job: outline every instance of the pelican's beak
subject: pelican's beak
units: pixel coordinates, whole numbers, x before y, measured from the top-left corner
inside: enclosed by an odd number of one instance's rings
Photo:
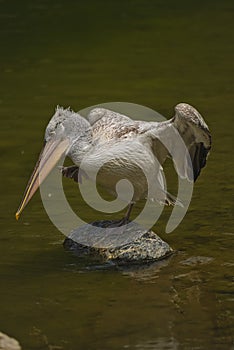
[[[19,207],[15,215],[16,219],[18,220],[21,213],[36,191],[51,171],[54,167],[63,154],[65,153],[69,146],[69,139],[52,139],[44,144],[44,146],[40,154],[32,174],[29,180],[24,193],[23,198]]]

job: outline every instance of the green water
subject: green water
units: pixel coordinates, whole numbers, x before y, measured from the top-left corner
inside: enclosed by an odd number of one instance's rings
[[[1,175],[1,195],[0,274],[1,278],[0,299],[0,330],[19,339],[24,349],[33,350],[62,349],[66,350],[89,349],[234,349],[234,272],[233,245],[234,241],[233,196],[233,98],[234,48],[233,1],[172,1],[110,1],[104,0],[70,1],[15,1],[0,0],[0,33],[1,53],[0,57]],[[57,104],[79,110],[91,105],[111,101],[123,101],[146,105],[168,117],[172,115],[174,105],[182,101],[190,103],[197,107],[204,116],[212,132],[213,146],[208,165],[197,182],[189,211],[180,226],[170,235],[164,233],[168,214],[166,210],[154,228],[178,253],[169,260],[140,269],[114,270],[80,261],[62,247],[63,236],[51,223],[45,212],[38,192],[27,207],[20,221],[16,223],[14,216],[27,180],[34,165],[42,143],[44,129]],[[82,206],[74,191],[74,183],[66,182],[67,190],[82,216],[89,220],[95,219],[92,209]]]

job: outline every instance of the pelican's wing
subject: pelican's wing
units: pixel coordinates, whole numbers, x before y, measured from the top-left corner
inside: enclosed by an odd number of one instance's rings
[[[107,141],[113,139],[119,139],[132,132],[135,133],[137,132],[137,127],[132,119],[122,114],[103,108],[93,108],[90,112],[87,118],[90,123],[92,127],[93,138],[95,139],[97,138],[100,140]]]
[[[171,119],[167,121],[159,123],[150,123],[150,127],[146,134],[151,138],[153,151],[162,165],[168,155],[172,157],[177,172],[180,177],[195,181],[206,163],[207,157],[211,147],[211,136],[208,127],[202,117],[196,109],[188,104],[180,103],[175,108],[175,116]]]

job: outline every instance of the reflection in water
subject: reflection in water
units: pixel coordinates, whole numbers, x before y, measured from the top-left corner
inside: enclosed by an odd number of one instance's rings
[[[140,266],[138,265],[121,268],[120,266],[120,271],[125,275],[135,279],[140,282],[153,283],[157,283],[157,280],[160,276],[160,270],[170,264],[171,260],[174,257],[170,256],[168,258],[152,263],[147,265],[147,264]]]
[[[137,349],[141,349],[158,350],[168,349],[172,350],[176,350],[179,348],[179,344],[176,339],[172,338],[158,338],[154,340],[154,339],[144,342],[135,345],[136,350]]]
[[[214,259],[212,257],[196,256],[192,256],[185,260],[181,261],[181,264],[184,265],[193,266],[199,264],[205,264],[210,262]]]

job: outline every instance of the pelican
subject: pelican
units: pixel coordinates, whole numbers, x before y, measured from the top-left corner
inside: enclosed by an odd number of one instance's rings
[[[207,157],[211,147],[211,135],[208,127],[201,115],[194,107],[186,103],[179,103],[174,107],[175,113],[171,119],[160,122],[150,122],[134,120],[127,116],[108,109],[98,107],[91,110],[86,118],[68,108],[57,107],[55,113],[49,122],[45,130],[44,145],[34,169],[26,187],[21,203],[16,213],[16,220],[19,216],[38,188],[58,162],[62,156],[67,156],[73,161],[74,165],[60,168],[62,175],[80,183],[83,177],[87,177],[98,169],[97,182],[116,195],[116,183],[123,178],[129,180],[133,186],[134,193],[125,216],[120,222],[120,226],[129,221],[130,214],[134,203],[148,195],[148,185],[153,184],[150,196],[155,201],[169,205],[181,205],[180,200],[175,198],[165,190],[163,178],[163,165],[167,157],[171,157],[176,171],[181,178],[195,182],[206,163]]]

